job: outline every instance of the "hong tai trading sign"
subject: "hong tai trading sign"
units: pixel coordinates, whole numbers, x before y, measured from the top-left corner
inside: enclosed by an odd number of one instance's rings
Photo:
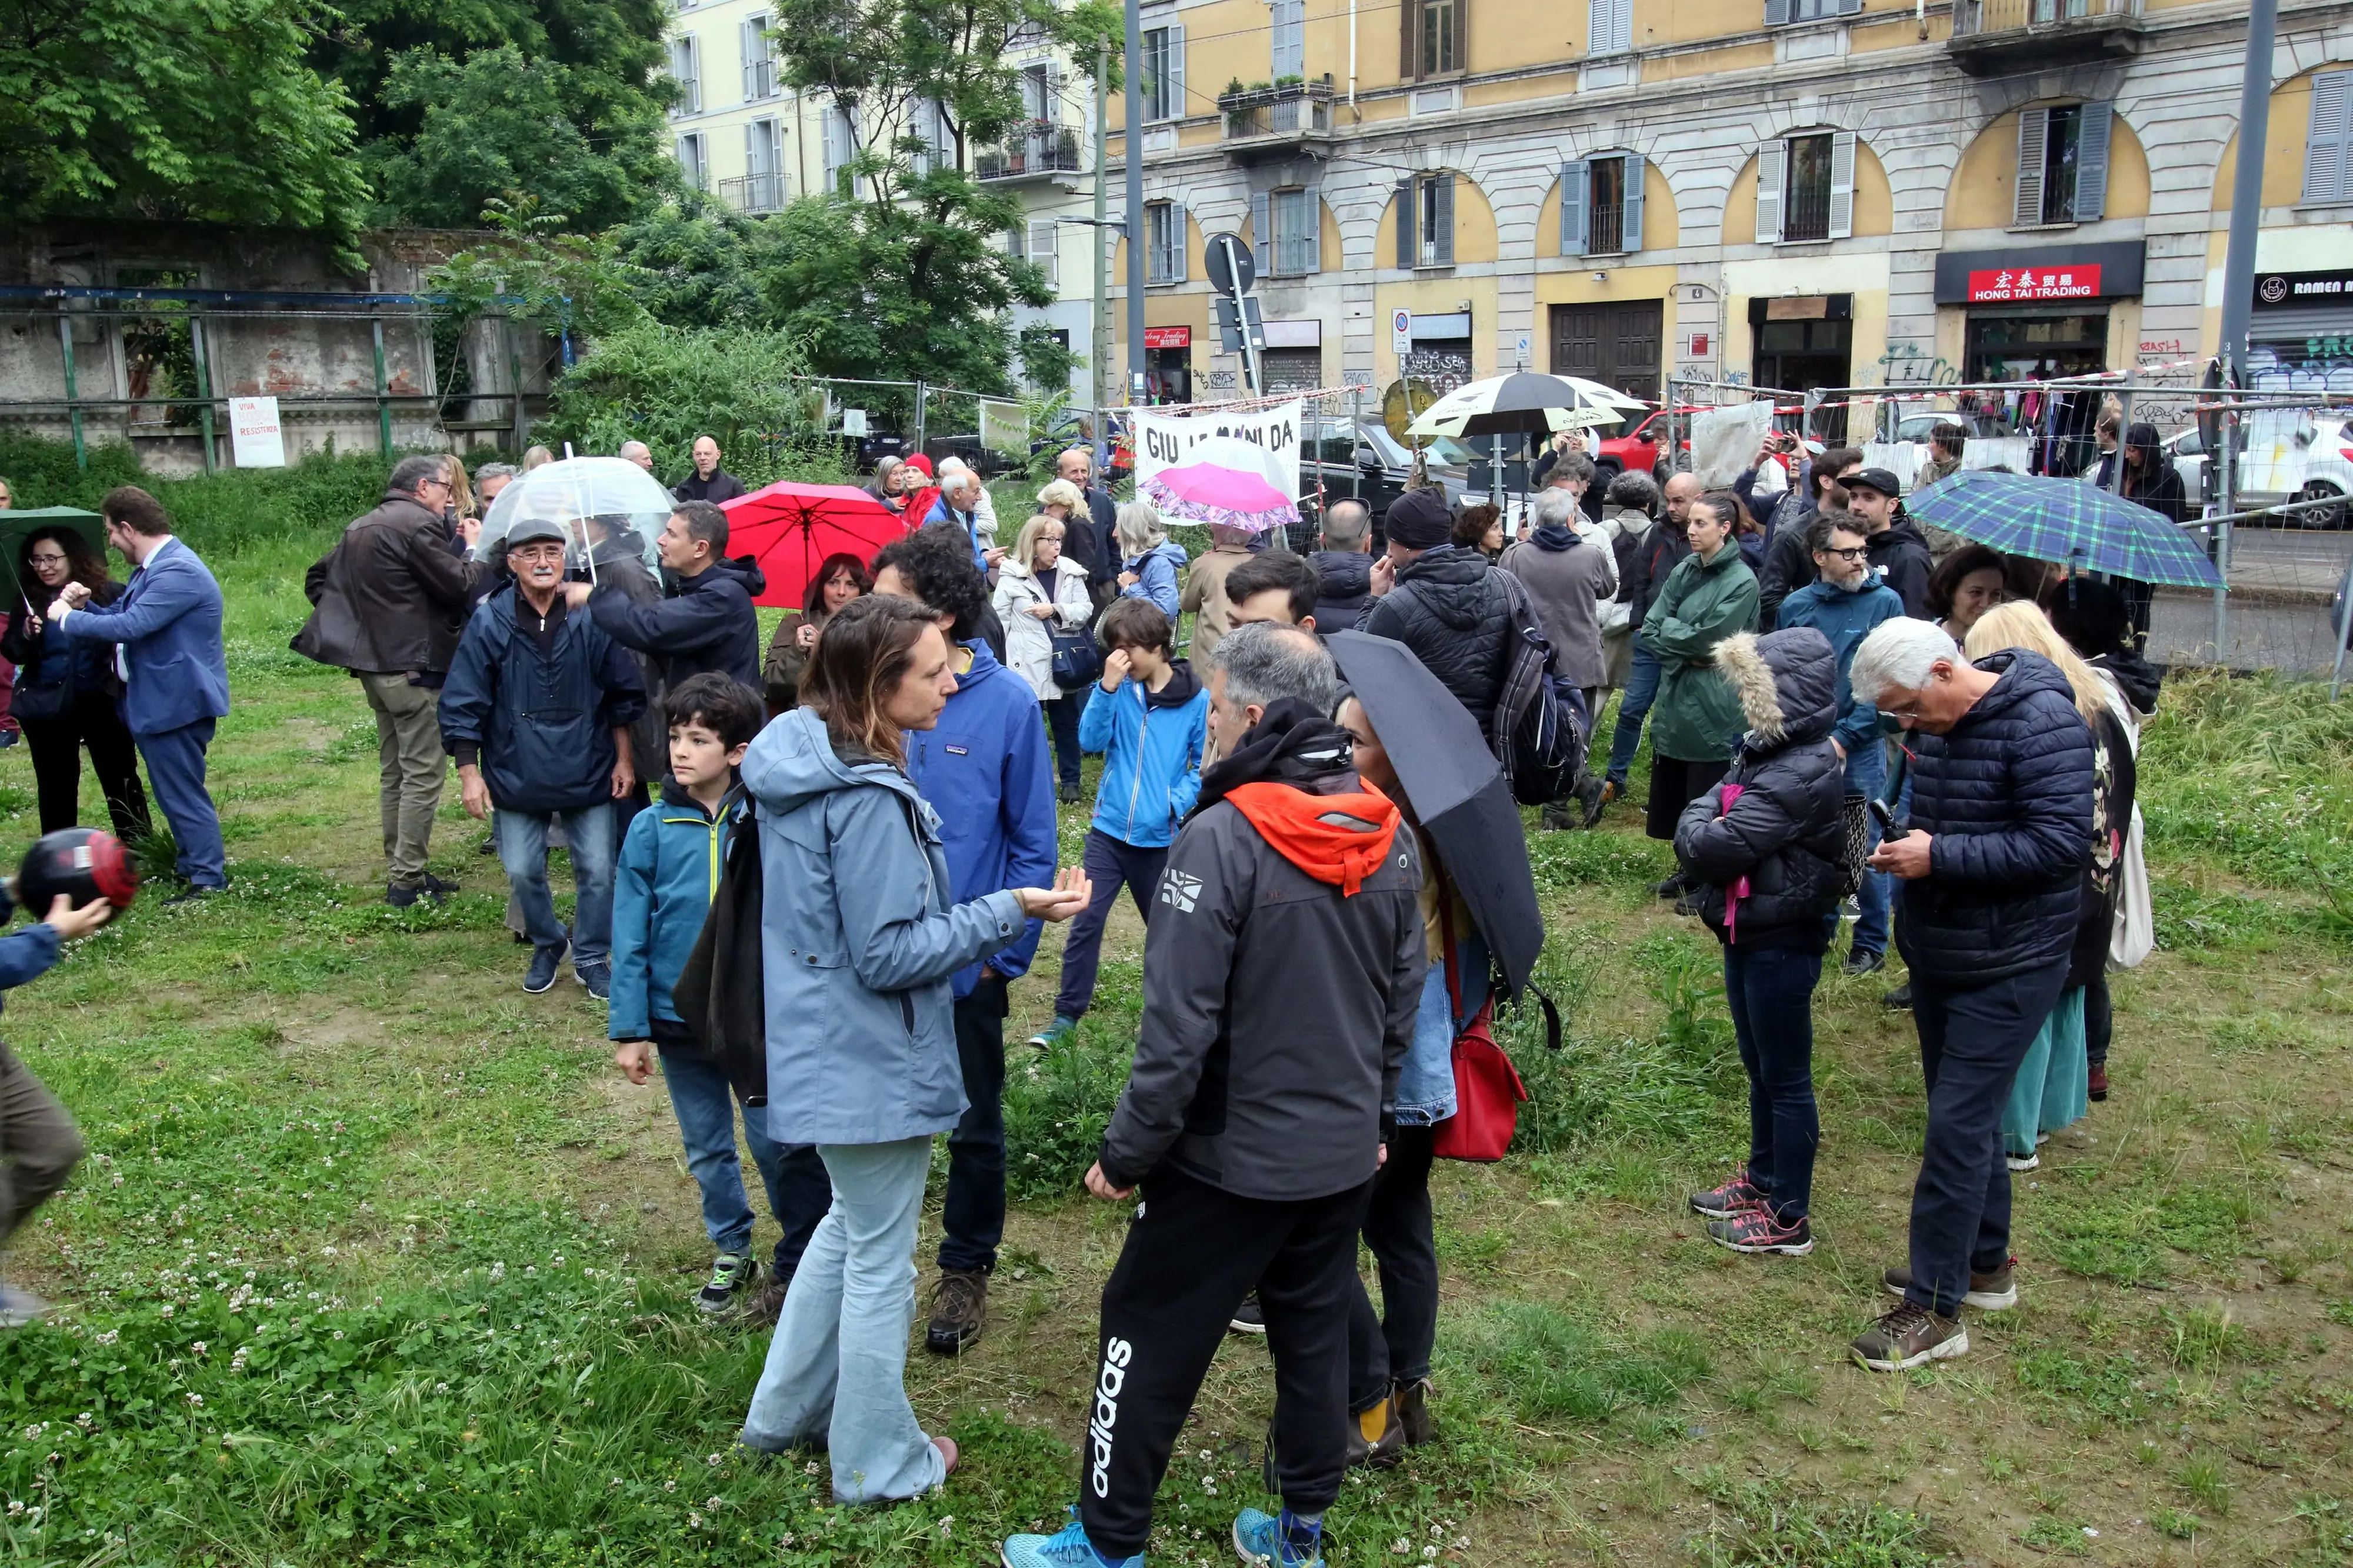
[[[2092,299],[2101,297],[2101,268],[2096,263],[2059,268],[1973,270],[1968,274],[1968,300],[1971,303],[2005,303]]]

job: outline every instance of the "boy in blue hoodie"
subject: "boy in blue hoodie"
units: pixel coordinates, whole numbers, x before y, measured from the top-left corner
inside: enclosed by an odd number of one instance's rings
[[[66,1182],[84,1152],[84,1143],[69,1112],[5,1044],[0,1042],[0,1148],[7,1161],[0,1166],[0,1245],[5,1242]],[[58,963],[62,943],[88,935],[108,921],[114,906],[101,897],[75,910],[69,897],[58,895],[44,919],[26,931],[0,938],[0,994],[30,982]],[[0,1328],[17,1328],[47,1314],[49,1304],[28,1292],[0,1281]],[[14,908],[7,892],[0,890],[0,922],[5,922]]]
[[[981,632],[990,608],[987,585],[960,532],[930,527],[894,541],[873,558],[874,592],[918,601],[933,609],[951,640],[956,687],[934,729],[905,734],[908,776],[938,815],[955,903],[1052,881],[1058,857],[1052,763],[1043,720],[1032,686],[994,657]],[[1029,972],[1042,925],[1033,918],[1016,943],[953,975],[954,1020],[967,1109],[948,1138],[949,1164],[927,1348],[936,1353],[955,1354],[983,1331],[987,1288],[1005,1226],[1004,1035],[1010,982]]]
[[[1083,857],[1094,890],[1090,907],[1073,921],[1065,948],[1054,1020],[1029,1043],[1043,1049],[1069,1036],[1092,1003],[1106,918],[1123,884],[1146,923],[1169,847],[1198,794],[1210,697],[1186,660],[1173,657],[1173,624],[1163,611],[1145,598],[1122,598],[1104,612],[1098,636],[1108,653],[1098,689],[1081,715],[1081,749],[1106,755]]]
[[[735,773],[765,715],[759,692],[715,671],[682,681],[665,700],[670,771],[657,803],[630,820],[615,877],[608,1037],[617,1043],[616,1064],[634,1085],[647,1082],[656,1054],[682,1136],[691,1173],[700,1186],[706,1230],[718,1256],[696,1302],[704,1313],[725,1313],[752,1302],[759,1268],[749,1249],[754,1223],[737,1156],[735,1094],[722,1061],[681,1020],[672,992],[702,930],[725,862],[728,838],[744,818],[747,804]],[[776,1306],[831,1198],[829,1179],[813,1145],[780,1145],[767,1137],[762,1117],[745,1114],[743,1131],[783,1233],[775,1249],[773,1280],[758,1302]]]

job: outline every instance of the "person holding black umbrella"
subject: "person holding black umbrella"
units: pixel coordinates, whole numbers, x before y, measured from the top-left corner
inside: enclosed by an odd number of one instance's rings
[[[1460,705],[1440,700],[1445,689],[1402,645],[1345,630],[1328,643],[1349,684],[1336,716],[1354,739],[1358,776],[1395,802],[1416,839],[1424,869],[1418,900],[1427,963],[1410,1047],[1398,1075],[1388,1159],[1375,1183],[1361,1231],[1379,1267],[1384,1307],[1377,1316],[1360,1281],[1350,1302],[1348,1452],[1351,1464],[1392,1464],[1400,1449],[1433,1440],[1430,1375],[1440,1291],[1429,1183],[1438,1124],[1458,1112],[1451,1047],[1498,986],[1513,994],[1525,984],[1544,936],[1519,816],[1500,767],[1478,743],[1475,727]]]
[[[22,604],[0,639],[0,654],[17,668],[14,709],[30,750],[37,781],[41,833],[47,834],[78,824],[82,748],[87,745],[116,837],[127,842],[149,832],[150,821],[133,740],[120,713],[121,683],[103,647],[51,636],[45,621],[29,605],[54,598],[69,581],[89,587],[93,604],[111,605],[123,594],[89,539],[72,526],[44,526],[25,536],[18,561]]]

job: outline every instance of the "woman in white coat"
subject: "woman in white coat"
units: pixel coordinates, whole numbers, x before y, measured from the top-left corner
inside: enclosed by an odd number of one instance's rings
[[[1084,681],[1067,693],[1055,683],[1050,632],[1084,630],[1093,613],[1084,567],[1061,559],[1065,522],[1042,514],[1030,518],[1020,531],[1012,552],[1002,562],[992,604],[1006,631],[1006,664],[1030,682],[1048,721],[1057,761],[1060,801],[1072,804],[1080,799],[1079,719],[1092,681]]]

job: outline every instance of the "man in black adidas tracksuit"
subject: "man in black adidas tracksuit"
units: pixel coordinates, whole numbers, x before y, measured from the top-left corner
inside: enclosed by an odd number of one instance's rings
[[[1123,1199],[1140,1184],[1143,1199],[1102,1300],[1101,1352],[1082,1463],[1078,1525],[1096,1557],[1116,1564],[1144,1551],[1155,1494],[1198,1387],[1236,1307],[1256,1287],[1278,1375],[1273,1468],[1286,1506],[1280,1520],[1247,1510],[1234,1527],[1238,1544],[1282,1563],[1315,1560],[1322,1513],[1337,1496],[1345,1458],[1347,1327],[1357,1232],[1378,1165],[1399,1069],[1411,1040],[1425,964],[1416,845],[1391,803],[1358,780],[1347,733],[1331,721],[1336,671],[1316,637],[1291,626],[1238,626],[1213,655],[1211,733],[1226,758],[1205,773],[1199,805],[1170,849],[1147,937],[1143,1020],[1133,1068],[1086,1184],[1098,1198]],[[1008,1541],[1008,1563],[1078,1562],[1071,1542]]]

